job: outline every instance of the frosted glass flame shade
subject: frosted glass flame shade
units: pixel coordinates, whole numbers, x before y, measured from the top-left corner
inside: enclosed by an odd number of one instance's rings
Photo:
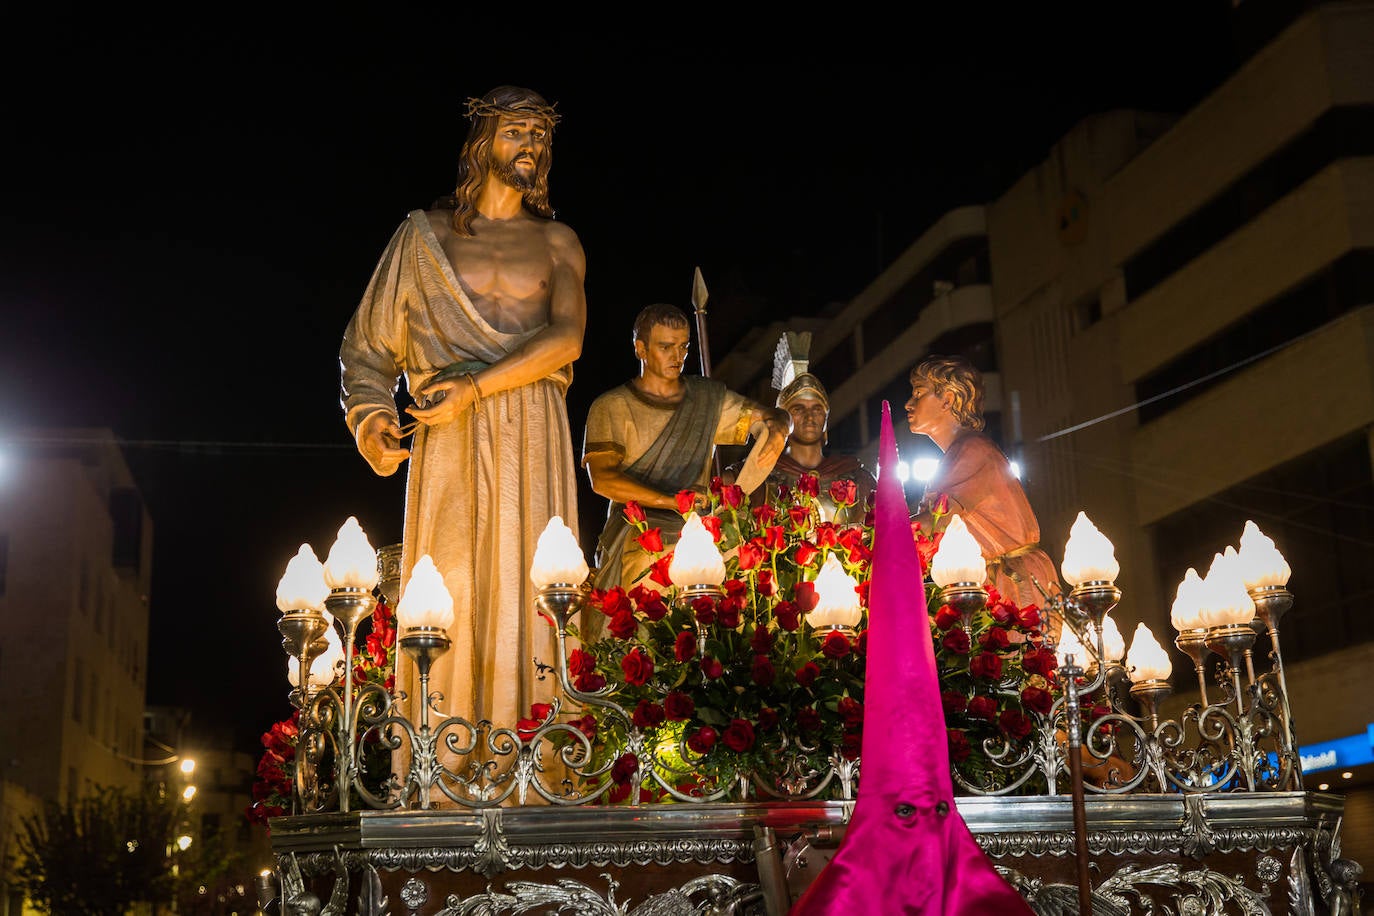
[[[1108,614],[1103,620],[1102,640],[1105,657],[1109,662],[1121,660],[1126,653],[1126,647],[1124,638],[1117,624]],[[1094,655],[1096,648],[1096,635],[1090,623],[1087,630],[1093,637]]]
[[[1213,561],[1203,582],[1198,616],[1203,627],[1213,627],[1248,624],[1255,616],[1255,604],[1246,591],[1237,567],[1239,555],[1229,546],[1225,554],[1219,553],[1214,555]]]
[[[370,590],[377,584],[380,576],[376,553],[355,517],[350,516],[341,528],[324,564],[324,578],[330,588],[358,588]]]
[[[399,601],[397,610],[398,624],[401,628],[426,627],[446,629],[454,622],[454,602],[451,594],[447,588],[430,555],[424,554],[417,562]]]
[[[1093,657],[1085,648],[1074,629],[1066,624],[1061,629],[1059,641],[1055,649],[1057,660],[1061,667],[1066,663],[1068,656],[1072,655],[1077,666],[1084,668],[1092,661]]]
[[[289,562],[276,590],[277,608],[284,612],[324,608],[324,599],[328,596],[329,588],[324,579],[323,567],[309,544],[302,544],[298,552]]]
[[[1148,680],[1167,680],[1172,672],[1172,664],[1167,653],[1144,623],[1139,623],[1133,636],[1126,663],[1132,681],[1137,683]]]
[[[862,611],[857,593],[858,582],[847,573],[835,556],[830,555],[814,581],[817,597],[817,604],[806,616],[807,621],[815,628],[840,626],[854,628],[860,622]]]
[[[669,564],[669,576],[674,585],[680,588],[703,585],[718,586],[723,582],[726,574],[724,560],[710,533],[705,527],[697,513],[693,512],[686,517],[680,538],[675,547],[672,559]]]
[[[309,686],[313,688],[321,688],[329,686],[335,678],[335,667],[344,660],[342,641],[331,614],[324,612],[329,624],[325,634],[328,646],[325,651],[311,660],[309,676]],[[299,687],[299,659],[295,656],[288,656],[288,681],[292,687]]]
[[[1066,582],[1075,587],[1085,582],[1103,581],[1114,582],[1120,571],[1119,564],[1114,555],[1114,546],[1087,517],[1081,510],[1072,525],[1061,568]]]
[[[541,589],[553,584],[581,585],[589,574],[590,570],[575,536],[560,516],[552,516],[539,538],[530,572],[531,580],[536,587]]]
[[[1273,540],[1262,533],[1253,520],[1247,520],[1240,542],[1238,571],[1246,588],[1251,589],[1263,587],[1286,586],[1291,573],[1290,566],[1276,547]]]
[[[941,538],[940,544],[931,561],[931,577],[936,584],[942,587],[957,583],[971,583],[982,585],[987,579],[986,562],[976,541],[960,516],[954,513],[950,519]]]
[[[1195,568],[1189,567],[1179,585],[1171,609],[1171,623],[1179,632],[1206,627],[1201,618],[1200,613],[1204,584]]]

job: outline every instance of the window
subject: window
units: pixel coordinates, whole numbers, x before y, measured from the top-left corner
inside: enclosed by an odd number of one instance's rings
[[[78,723],[82,722],[84,703],[85,673],[83,660],[79,657],[74,660],[72,719]]]

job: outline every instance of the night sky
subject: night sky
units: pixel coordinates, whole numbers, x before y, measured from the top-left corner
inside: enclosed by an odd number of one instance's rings
[[[807,314],[854,295],[948,208],[995,199],[1081,117],[1120,106],[1183,112],[1223,79],[1237,63],[1227,2],[1065,7],[1061,19],[1013,18],[994,6],[897,25],[784,24],[750,35],[729,21],[638,34],[564,30],[540,22],[425,21],[388,7],[388,20],[336,19],[307,26],[244,18],[184,26],[81,18],[61,9],[47,22],[6,20],[0,236],[0,447],[15,428],[106,427],[123,443],[155,526],[148,702],[190,706],[196,725],[230,722],[245,749],[289,708],[274,596],[277,579],[303,541],[323,559],[342,521],[356,514],[375,546],[399,541],[404,473],[379,480],[355,452],[338,404],[337,344],[383,247],[404,215],[452,189],[465,99],[507,82],[531,87],[559,105],[550,188],[558,218],[578,232],[587,256],[588,329],[568,403],[576,442],[591,399],[635,372],[628,325],[643,304],[669,300],[688,310],[693,268],[700,266],[710,291],[711,350],[718,360],[752,321]],[[605,513],[584,482],[584,517]]]

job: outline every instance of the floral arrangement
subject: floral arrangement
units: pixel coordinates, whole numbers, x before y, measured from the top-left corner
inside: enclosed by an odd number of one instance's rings
[[[624,515],[637,531],[636,541],[655,559],[646,576],[629,589],[592,590],[588,604],[608,617],[605,637],[572,652],[568,664],[575,689],[591,693],[613,684],[610,697],[631,714],[631,723],[596,706],[575,723],[607,754],[620,753],[612,763],[610,802],[626,798],[642,778],[642,762],[628,748],[628,725],[641,732],[659,760],[676,758],[683,775],[676,788],[685,794],[707,792],[745,773],[770,774],[763,791],[783,796],[804,791],[810,778],[858,759],[864,725],[863,689],[873,528],[871,507],[862,524],[839,526],[822,520],[818,478],[803,473],[792,487],[779,487],[768,502],[751,508],[741,488],[712,480],[709,513],[701,519],[722,554],[726,569],[723,598],[682,599],[667,573],[673,556],[638,505],[628,502]],[[917,532],[948,727],[951,761],[957,773],[983,788],[998,779],[988,752],[1017,760],[1053,703],[1054,654],[1044,646],[1037,607],[1018,608],[995,593],[966,626],[957,613],[941,605],[938,589],[927,576],[943,532]],[[817,604],[816,577],[831,557],[854,579],[862,617],[854,630],[811,627],[807,617]],[[839,479],[827,494],[838,508],[855,505],[855,482]],[[536,708],[521,727],[531,733],[550,711]],[[694,508],[691,490],[678,495],[678,509],[686,519]],[[660,799],[664,793],[645,784],[640,800]],[[945,513],[941,505],[935,513],[936,529]]]
[[[295,710],[289,717],[273,724],[260,738],[265,751],[259,761],[252,790],[253,802],[243,811],[250,822],[267,826],[269,818],[291,813],[296,766],[296,753],[300,730],[300,710]],[[397,630],[395,612],[384,600],[379,599],[370,618],[370,627],[361,647],[355,647],[352,681],[355,687],[376,684],[389,693],[394,689],[394,678]],[[360,770],[365,783],[379,787],[390,776],[390,753],[381,744],[375,733],[369,733],[360,762]],[[339,671],[333,686],[340,687],[343,674]]]

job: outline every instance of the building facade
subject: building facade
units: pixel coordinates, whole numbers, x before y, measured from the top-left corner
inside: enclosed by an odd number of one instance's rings
[[[1374,471],[1374,3],[1310,4],[1192,109],[1178,116],[1136,111],[1109,111],[1082,120],[997,200],[948,212],[879,277],[815,331],[815,369],[832,389],[831,445],[872,457],[881,400],[904,403],[908,369],[930,353],[965,353],[988,374],[990,432],[1020,466],[1049,554],[1059,560],[1075,514],[1084,510],[1116,547],[1124,598],[1113,616],[1128,637],[1140,621],[1168,645],[1171,604],[1189,566],[1205,575],[1214,554],[1237,544],[1248,519],[1274,540],[1291,565],[1295,604],[1279,629],[1299,740],[1310,753],[1306,785],[1347,791],[1346,856],[1374,862],[1374,705],[1361,681],[1374,662]],[[1176,707],[1198,699],[1191,660],[1175,654]],[[904,459],[934,447],[898,436]]]
[[[143,780],[143,717],[147,675],[152,524],[123,456],[108,430],[64,430],[14,437],[23,446],[8,454],[0,490],[0,665],[0,769],[0,820],[7,832],[1,843],[13,855],[19,816],[50,800],[72,800],[100,785],[132,789]],[[12,893],[4,894],[6,909],[17,905]]]

